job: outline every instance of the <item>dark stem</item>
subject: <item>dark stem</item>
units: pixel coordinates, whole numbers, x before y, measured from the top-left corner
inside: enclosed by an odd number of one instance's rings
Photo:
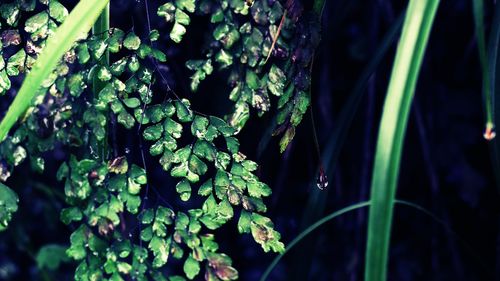
[[[109,2],[95,23],[92,29],[92,33],[96,36],[100,36],[104,40],[109,37],[110,22],[110,7]],[[98,79],[97,75],[95,75],[92,82],[94,98],[97,98],[98,94],[106,85],[106,83]],[[98,153],[104,161],[107,157],[108,151],[108,137],[106,136],[103,141],[100,142],[98,146]],[[98,62],[103,65],[109,65],[109,52],[110,51],[106,50],[102,59]]]

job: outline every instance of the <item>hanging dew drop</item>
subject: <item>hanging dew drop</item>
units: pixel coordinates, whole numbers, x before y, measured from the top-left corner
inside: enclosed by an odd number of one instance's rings
[[[489,141],[493,140],[495,138],[496,134],[495,130],[494,132],[494,128],[493,124],[489,123],[486,126],[486,127],[485,131],[483,135],[486,140]]]
[[[319,176],[318,174],[317,183],[317,187],[321,190],[325,190],[328,186],[328,180],[325,172],[323,168],[324,167],[320,167]]]

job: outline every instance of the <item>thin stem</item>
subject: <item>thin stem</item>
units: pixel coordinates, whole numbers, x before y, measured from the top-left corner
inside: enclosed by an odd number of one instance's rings
[[[110,22],[110,4],[108,3],[94,24],[92,29],[92,33],[96,36],[100,36],[102,40],[106,40],[109,36]],[[102,81],[98,79],[97,75],[95,75],[92,82],[93,92],[94,98],[96,98],[101,90],[106,86],[106,82]],[[108,149],[108,138],[106,133],[106,137],[98,145],[98,153],[103,159],[107,159]],[[106,49],[105,53],[103,54],[103,58],[98,62],[105,66],[109,66],[109,51]]]

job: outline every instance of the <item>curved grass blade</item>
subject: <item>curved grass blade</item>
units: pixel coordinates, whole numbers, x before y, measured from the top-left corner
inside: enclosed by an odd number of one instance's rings
[[[329,221],[339,216],[344,214],[370,205],[370,202],[366,201],[368,202],[363,202],[351,205],[344,208],[340,210],[334,212],[324,217],[311,225],[303,231],[292,241],[288,244],[284,252],[275,257],[275,258],[272,262],[268,267],[260,279],[260,281],[265,281],[274,268],[284,255],[299,242],[309,234],[317,228]]]
[[[284,256],[287,253],[296,245],[315,230],[324,224],[346,213],[369,206],[371,202],[367,201],[355,204],[354,204],[332,213],[319,220],[297,235],[298,236],[288,244],[284,252],[275,257],[262,276],[260,281],[265,281],[269,275]],[[394,200],[394,203],[413,208],[423,213],[431,218],[448,232],[468,250],[471,255],[478,260],[485,269],[489,269],[488,268],[482,259],[471,246],[452,229],[446,222],[430,211],[423,207],[417,204],[403,200]]]
[[[493,103],[493,98],[490,85],[491,78],[488,69],[489,67],[487,57],[485,33],[484,22],[484,4],[483,0],[473,0],[473,11],[475,28],[475,32],[481,68],[482,70],[482,86],[484,106],[486,121],[484,136],[485,139],[489,141],[495,137],[495,124],[494,115],[495,115]]]
[[[325,164],[324,168],[328,179],[334,179],[334,174],[340,152],[347,138],[347,134],[364,95],[366,92],[367,84],[370,78],[377,69],[381,62],[396,40],[400,32],[404,16],[404,11],[391,25],[372,55],[370,60],[357,80],[353,89],[349,95],[347,102],[343,105],[335,126],[322,152],[321,163]],[[300,229],[304,229],[323,216],[326,207],[329,190],[321,190],[316,187],[316,177],[310,184],[310,191],[304,211],[301,220]],[[304,248],[311,247],[305,242]],[[319,174],[319,167],[315,174]]]
[[[16,123],[20,116],[32,105],[32,101],[40,89],[43,82],[53,71],[62,57],[73,45],[76,40],[84,33],[88,32],[110,0],[83,0],[78,3],[52,37],[48,39],[47,43],[38,58],[30,72],[26,76],[22,85],[18,93],[0,124],[0,141],[4,140],[12,126]]]
[[[383,111],[378,137],[372,179],[370,199],[372,203],[369,209],[369,214],[365,270],[365,281],[387,281],[387,270],[391,225],[403,142],[410,108],[425,50],[434,18],[439,4],[439,0],[410,0],[406,14],[402,32],[396,55]]]

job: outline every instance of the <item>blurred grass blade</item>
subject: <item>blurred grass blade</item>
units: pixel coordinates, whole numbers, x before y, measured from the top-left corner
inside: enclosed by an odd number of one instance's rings
[[[56,31],[54,35],[50,37],[30,72],[26,76],[20,89],[0,124],[0,141],[3,141],[11,128],[25,111],[32,105],[32,101],[40,89],[43,82],[54,70],[62,57],[73,45],[76,40],[84,33],[88,32],[110,0],[81,0],[75,7],[60,27]]]
[[[292,241],[288,244],[284,252],[277,256],[275,258],[265,271],[260,280],[261,281],[265,281],[274,268],[284,255],[299,242],[304,238],[310,233],[325,223],[339,216],[354,210],[356,210],[370,205],[370,202],[363,202],[355,204],[346,207],[340,210],[334,212],[324,217],[308,227],[303,231]]]
[[[488,46],[488,66],[490,81],[490,89],[492,96],[493,103],[496,101],[495,97],[498,90],[500,86],[500,76],[496,74],[500,65],[500,55],[499,57],[500,47],[500,3],[497,2],[495,5],[495,10],[492,23]]]
[[[395,196],[397,184],[403,142],[409,113],[418,75],[427,43],[434,18],[439,4],[439,0],[410,0],[404,22],[402,32],[395,59],[381,120],[377,143],[371,188],[371,200],[372,204],[369,209],[369,214],[365,270],[365,281],[387,281],[387,270],[390,234]]]
[[[495,5],[495,10],[488,43],[488,70],[490,81],[490,85],[489,85],[494,111],[500,110],[500,100],[496,99],[496,95],[500,86],[500,75],[497,75],[498,69],[500,65],[499,47],[500,37],[500,2]],[[492,140],[490,148],[492,151],[492,158],[493,166],[498,192],[500,192],[500,143],[498,138]],[[500,122],[498,115],[494,115],[495,120],[495,124]]]
[[[382,39],[381,43],[377,48],[371,59],[356,82],[354,88],[350,94],[347,102],[343,105],[337,121],[337,125],[334,129],[323,152],[323,160],[327,167],[327,175],[329,178],[333,178],[333,172],[335,169],[341,149],[344,143],[351,124],[357,111],[359,105],[366,90],[369,79],[375,72],[390,48],[396,40],[402,25],[404,17],[404,13],[402,13],[395,21]]]
[[[367,201],[348,206],[340,210],[334,212],[324,217],[313,224],[303,231],[294,239],[288,244],[284,252],[275,257],[262,276],[260,281],[265,281],[276,266],[283,257],[287,253],[296,245],[316,229],[326,223],[346,213],[369,206],[371,202]],[[418,211],[419,211],[433,219],[436,223],[440,225],[455,239],[462,244],[473,257],[480,262],[483,267],[488,271],[486,264],[473,248],[450,227],[444,220],[425,208],[417,204],[403,200],[399,200],[395,199],[393,203],[413,208]]]
[[[491,79],[490,75],[487,58],[486,45],[484,22],[484,5],[483,0],[473,0],[473,11],[475,28],[475,32],[479,56],[480,63],[482,71],[482,86],[484,106],[486,121],[484,137],[487,141],[492,140],[495,136],[495,131],[494,133],[495,126],[493,100],[490,84],[490,79]]]

